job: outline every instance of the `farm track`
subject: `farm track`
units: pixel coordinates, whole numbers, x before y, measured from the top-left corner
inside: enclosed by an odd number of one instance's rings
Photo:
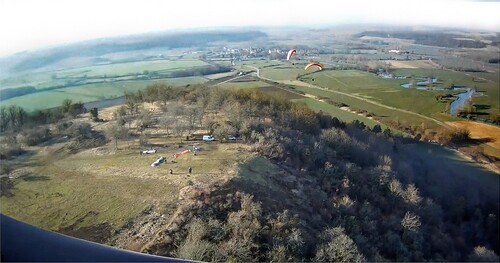
[[[215,83],[210,86],[214,87],[218,85],[224,84],[225,83],[230,82],[235,80],[246,76],[247,75],[240,75],[238,76],[232,76],[224,78],[224,80],[220,82],[217,82],[217,81],[221,79],[219,79],[215,81],[217,83]]]

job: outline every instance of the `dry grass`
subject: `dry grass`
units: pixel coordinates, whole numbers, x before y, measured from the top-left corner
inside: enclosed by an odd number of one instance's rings
[[[384,62],[395,68],[405,68],[409,69],[422,68],[433,68],[435,67],[432,63],[427,60],[417,60],[405,61],[385,60]]]
[[[463,128],[469,130],[471,138],[483,143],[476,145],[472,145],[465,148],[466,151],[470,151],[474,152],[478,151],[490,156],[500,159],[500,128],[495,126],[477,122],[467,121],[457,121],[455,122],[446,122],[451,126],[459,128]],[[495,171],[500,171],[500,160],[495,162],[496,167]]]
[[[466,129],[470,131],[471,138],[476,139],[481,139],[492,140],[486,143],[487,144],[499,150],[500,150],[500,128],[495,126],[477,122],[467,121],[457,121],[453,122],[445,122],[450,125],[458,128],[462,128]]]

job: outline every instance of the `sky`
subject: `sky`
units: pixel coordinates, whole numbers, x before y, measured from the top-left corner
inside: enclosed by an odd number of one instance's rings
[[[232,26],[296,26],[309,27],[342,24],[350,24],[379,23],[389,25],[399,25],[448,26],[472,29],[500,31],[500,1],[444,0],[371,0],[365,1],[355,0],[223,0],[0,0],[0,57],[21,51],[47,47],[90,39],[147,32],[205,27]]]

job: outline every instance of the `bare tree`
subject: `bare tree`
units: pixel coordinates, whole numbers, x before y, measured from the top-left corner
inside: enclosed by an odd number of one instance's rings
[[[473,251],[469,257],[469,260],[475,262],[497,262],[499,261],[499,257],[493,252],[495,251],[490,250],[483,246],[476,246]]]
[[[167,135],[171,134],[170,133],[170,130],[173,125],[174,125],[176,121],[175,117],[169,116],[170,115],[165,115],[161,117],[160,116],[159,124],[160,122],[160,127],[161,127],[166,130]]]
[[[411,231],[414,232],[418,232],[420,228],[421,225],[420,218],[419,216],[414,214],[414,213],[407,211],[409,212],[406,212],[404,217],[401,221],[401,224],[405,230]]]
[[[228,135],[235,134],[236,130],[233,126],[229,125],[227,122],[222,122],[224,123],[219,123],[219,125],[216,125],[214,130],[213,133],[218,140],[219,138],[219,140],[221,143],[224,137],[225,139]]]
[[[128,133],[128,129],[118,123],[114,123],[108,128],[107,133],[110,138],[114,139],[115,143],[115,149],[118,149],[118,140],[120,139],[124,139],[127,137]]]
[[[137,129],[139,130],[142,135],[143,131],[150,127],[152,124],[153,126],[153,119],[150,112],[146,110],[143,110],[140,115],[138,121]]]
[[[7,130],[9,125],[10,121],[9,115],[5,106],[2,106],[0,109],[0,132],[3,132]]]
[[[190,133],[195,129],[195,126],[198,114],[198,109],[195,107],[190,107],[192,108],[188,108],[186,114],[187,112],[188,122],[187,128]]]

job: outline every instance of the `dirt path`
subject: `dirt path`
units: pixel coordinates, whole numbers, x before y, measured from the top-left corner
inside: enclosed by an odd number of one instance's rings
[[[235,80],[243,77],[247,75],[240,75],[235,77],[234,77],[224,81],[214,84],[213,86],[221,85],[222,84]]]

